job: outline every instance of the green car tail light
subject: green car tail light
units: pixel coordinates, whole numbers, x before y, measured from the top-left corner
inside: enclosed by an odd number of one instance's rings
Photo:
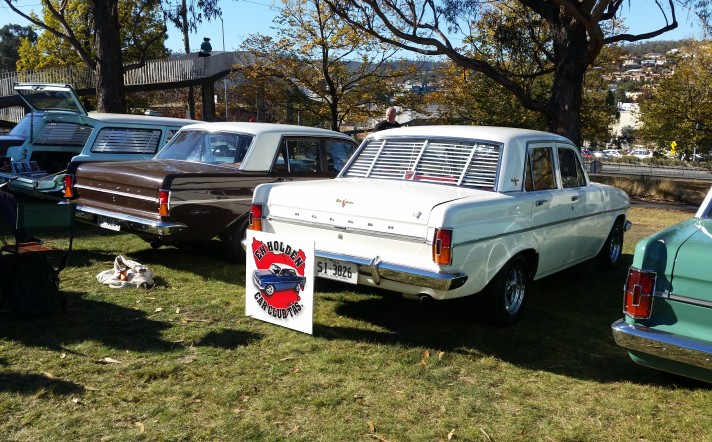
[[[657,275],[656,272],[638,269],[634,267],[630,267],[624,288],[624,314],[635,319],[646,319],[650,318],[651,314]]]

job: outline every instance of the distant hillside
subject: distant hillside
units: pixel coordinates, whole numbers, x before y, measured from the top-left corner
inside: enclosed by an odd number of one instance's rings
[[[678,48],[685,45],[685,40],[663,40],[659,41],[647,41],[628,44],[623,46],[624,49],[634,56],[641,56],[648,53],[661,53],[663,54],[672,49]]]

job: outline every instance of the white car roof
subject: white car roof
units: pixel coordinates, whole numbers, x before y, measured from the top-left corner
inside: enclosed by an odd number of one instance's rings
[[[325,129],[302,126],[284,124],[249,122],[203,122],[184,127],[185,130],[227,131],[246,133],[257,135],[272,134],[326,136],[334,136],[352,140],[351,136],[338,132]]]
[[[574,144],[569,140],[562,136],[546,132],[519,128],[488,126],[465,126],[431,125],[429,126],[419,126],[403,127],[376,132],[368,136],[367,139],[376,139],[385,137],[400,136],[429,137],[457,138],[478,139],[504,143],[508,144],[515,140],[535,140],[540,139],[553,140]]]
[[[87,116],[95,120],[107,123],[138,124],[165,125],[175,125],[184,126],[190,124],[194,124],[198,122],[198,120],[185,119],[179,118],[165,117],[149,116],[138,114],[124,114],[108,113],[90,112]]]

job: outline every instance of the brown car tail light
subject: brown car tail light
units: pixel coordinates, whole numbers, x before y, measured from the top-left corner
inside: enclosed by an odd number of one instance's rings
[[[164,190],[159,190],[159,206],[158,211],[160,216],[169,216],[169,209],[170,191]]]
[[[249,224],[248,229],[258,231],[262,231],[263,208],[263,204],[252,204],[251,209],[249,215]]]
[[[74,175],[69,174],[65,174],[63,178],[64,193],[64,197],[67,198],[74,198],[75,194],[74,193]]]
[[[435,230],[432,247],[432,252],[433,260],[436,264],[443,265],[450,265],[452,262],[452,241],[453,229],[441,229],[439,228]]]
[[[628,274],[624,289],[624,314],[635,319],[648,319],[651,315],[654,293],[656,282],[656,272],[643,270],[631,267]]]

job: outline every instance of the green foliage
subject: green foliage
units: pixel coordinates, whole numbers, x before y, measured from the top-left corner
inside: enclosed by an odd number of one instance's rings
[[[22,40],[25,39],[31,44],[35,43],[37,39],[37,34],[29,27],[24,27],[14,24],[9,24],[0,28],[0,72],[7,71],[13,71],[17,70],[16,64],[19,58],[19,50]]]
[[[243,71],[244,77],[265,94],[266,101],[272,104],[273,116],[281,114],[292,122],[296,113],[318,122],[326,122],[331,129],[337,130],[346,122],[363,125],[370,117],[381,114],[386,107],[396,105],[413,108],[418,102],[411,95],[397,96],[396,82],[416,73],[417,65],[396,59],[395,51],[361,33],[356,32],[340,20],[322,0],[283,0],[274,21],[278,39],[254,34],[243,43],[252,56]],[[262,83],[269,78],[269,85]],[[281,107],[283,112],[276,111]]]
[[[135,62],[145,58],[162,58],[168,55],[162,43],[165,39],[162,17],[158,8],[146,10],[142,0],[119,1],[119,21],[121,41],[118,43],[122,49],[122,56],[125,63]],[[18,70],[36,70],[45,68],[69,66],[82,66],[83,62],[72,43],[46,30],[42,30],[35,45],[32,41],[23,41],[19,51],[20,57],[18,64]],[[66,6],[63,16],[80,46],[89,54],[95,54],[94,39],[94,22],[91,18],[92,12],[87,2],[72,0]],[[55,16],[45,6],[41,17],[34,16],[52,29],[61,29],[62,26]],[[150,44],[155,40],[162,44]]]
[[[677,143],[676,151],[690,156],[695,149],[697,153],[709,153],[712,146],[712,45],[708,42],[693,42],[685,51],[685,56],[680,57],[675,70],[670,76],[663,78],[657,88],[645,92],[640,100],[641,118],[643,125],[640,136],[660,149],[670,150],[672,141]]]

